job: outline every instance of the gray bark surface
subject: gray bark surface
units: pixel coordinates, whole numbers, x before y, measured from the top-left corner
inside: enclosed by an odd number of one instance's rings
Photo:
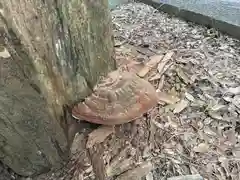
[[[101,76],[116,68],[114,57],[111,18],[108,9],[108,0],[93,1],[85,0],[75,0],[71,1],[63,0],[51,0],[47,1],[29,0],[1,0],[3,11],[1,18],[1,44],[7,47],[12,57],[7,59],[1,59],[0,94],[0,160],[19,174],[26,176],[36,175],[49,170],[54,167],[58,167],[68,158],[69,150],[69,140],[67,131],[69,124],[67,116],[68,112],[65,107],[71,108],[72,104],[81,100],[91,93],[92,87],[97,83]]]

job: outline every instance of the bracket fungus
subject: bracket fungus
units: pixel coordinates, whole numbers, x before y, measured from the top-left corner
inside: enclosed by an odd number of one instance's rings
[[[92,94],[83,101],[74,106],[72,110],[72,116],[77,119],[87,121],[93,123],[105,125],[112,125],[123,124],[132,121],[141,116],[153,107],[158,104],[158,96],[156,90],[148,81],[141,78],[135,74],[130,72],[118,70],[111,72],[95,86]]]

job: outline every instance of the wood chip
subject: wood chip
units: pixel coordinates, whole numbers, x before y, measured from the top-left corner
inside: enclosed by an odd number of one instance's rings
[[[138,53],[145,55],[151,56],[155,56],[155,53],[150,50],[147,48],[137,47],[136,50]]]
[[[192,102],[196,101],[195,100],[195,99],[190,93],[186,92],[185,91],[185,95],[186,99]]]
[[[145,67],[142,68],[138,73],[139,76],[141,77],[145,77],[147,73],[161,61],[163,57],[163,55],[155,55],[151,57],[150,56],[150,61],[146,63]]]
[[[205,143],[200,143],[200,145],[199,143],[197,147],[196,145],[193,149],[193,151],[201,153],[205,153],[209,151],[209,145]]]
[[[159,73],[161,77],[173,64],[173,62],[170,63],[165,65],[164,69]]]
[[[86,147],[89,148],[93,147],[93,145],[98,144],[104,141],[108,136],[114,132],[114,130],[113,126],[100,126],[99,128],[95,130],[91,133],[89,135]]]
[[[163,75],[160,80],[158,86],[157,90],[160,91],[161,91],[161,90],[163,87],[165,79],[165,76]]]
[[[152,120],[152,122],[157,128],[164,129],[164,125],[160,123],[155,120]]]
[[[234,128],[230,128],[232,129],[227,130],[223,133],[226,138],[227,136],[227,140],[232,144],[230,145],[235,145],[237,142],[236,136],[235,135],[236,133]]]
[[[173,112],[174,114],[179,113],[185,109],[188,105],[189,104],[188,101],[184,100],[181,100],[180,102],[176,104],[174,109]]]
[[[165,124],[165,128],[166,126],[170,126],[176,129],[180,126],[179,125],[176,120],[177,119],[172,118],[168,116],[167,117],[168,123]]]
[[[227,102],[231,102],[232,100],[232,98],[228,96],[224,96],[223,98],[222,96],[223,100],[225,100]]]
[[[235,95],[236,95],[240,94],[240,85],[239,87],[236,87],[232,88],[234,87],[229,88],[227,92],[231,93]]]
[[[168,52],[163,58],[162,61],[159,62],[158,67],[159,68],[157,68],[160,75],[162,75],[165,67],[166,65],[171,59],[174,54],[174,52],[170,51],[172,52]]]
[[[211,111],[218,111],[227,107],[225,105],[217,104],[209,108]]]
[[[164,102],[168,104],[173,104],[177,103],[180,99],[178,97],[168,94],[167,94],[163,92],[158,91],[158,93],[157,91],[159,100],[160,101]]]
[[[123,67],[122,65],[123,69],[124,69],[130,72],[135,73],[139,72],[144,66],[144,64],[140,62],[134,61],[130,61],[129,63],[124,65]]]
[[[192,84],[192,82],[190,78],[184,73],[186,72],[183,72],[183,70],[179,68],[176,70],[177,74],[182,81],[186,84]]]
[[[151,162],[146,162],[141,164],[137,167],[133,169],[127,171],[116,178],[116,180],[138,180],[147,175],[153,168],[153,166]]]
[[[8,58],[12,56],[10,54],[6,48],[4,48],[4,50],[0,52],[0,57],[4,58]]]
[[[223,120],[223,118],[219,113],[211,111],[208,111],[208,115],[212,118],[216,120]]]
[[[146,175],[146,180],[154,180],[153,174],[154,173],[150,172]]]
[[[119,47],[128,41],[125,40],[123,41],[116,40],[115,38],[114,43],[115,41],[114,47]]]
[[[166,179],[169,180],[203,180],[203,177],[198,174],[194,175],[190,175],[180,176],[176,176],[168,178]]]
[[[161,75],[157,73],[158,74],[156,74],[148,79],[150,80],[148,81],[153,81],[157,80],[161,78]]]
[[[131,157],[127,159],[125,158],[122,159],[117,161],[117,165],[116,163],[113,167],[112,165],[108,167],[107,168],[106,172],[109,177],[115,176],[120,174],[126,171],[133,166],[134,162],[133,157],[132,159]]]
[[[85,148],[84,145],[84,140],[83,142],[84,138],[84,135],[79,133],[77,133],[74,138],[73,142],[70,149],[71,155],[78,153],[80,149],[84,149]]]

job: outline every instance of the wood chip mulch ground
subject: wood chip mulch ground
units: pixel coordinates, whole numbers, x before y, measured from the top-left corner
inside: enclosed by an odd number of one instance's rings
[[[174,180],[174,176],[194,175],[192,178],[185,176],[185,179],[199,179],[203,178],[209,180],[235,180],[240,179],[240,147],[239,143],[240,123],[240,42],[215,30],[190,23],[160,12],[149,6],[139,3],[129,3],[116,8],[111,12],[114,26],[116,56],[119,66],[135,73],[151,82],[157,89],[161,100],[158,106],[153,108],[141,121],[145,122],[134,128],[128,124],[116,128],[113,136],[109,136],[114,130],[105,128],[104,133],[95,131],[88,137],[101,136],[105,136],[109,140],[103,145],[105,150],[103,157],[107,167],[107,175],[112,176],[118,175],[115,180],[123,180],[135,175],[143,176],[144,180],[158,180],[163,179]],[[85,168],[84,172],[78,172],[78,179],[94,179],[91,165],[81,162]],[[146,134],[145,130],[150,128],[150,134]],[[74,144],[75,151],[80,143]],[[133,169],[127,169],[133,164],[135,165]],[[112,147],[124,147],[116,150]],[[78,137],[77,142],[81,142],[81,137]],[[133,135],[138,132],[138,136]]]
[[[150,112],[150,119],[153,135],[153,142],[147,155],[154,163],[154,168],[146,177],[147,180],[168,178],[175,176],[193,174],[199,174],[206,179],[213,180],[223,180],[228,179],[235,180],[240,179],[240,143],[239,145],[240,135],[240,42],[226,35],[221,34],[218,31],[187,22],[160,12],[149,6],[139,3],[131,3],[119,7],[112,11],[114,26],[117,58],[120,64],[128,63],[132,64],[132,69],[141,76],[149,80],[158,90],[161,96],[161,103]]]

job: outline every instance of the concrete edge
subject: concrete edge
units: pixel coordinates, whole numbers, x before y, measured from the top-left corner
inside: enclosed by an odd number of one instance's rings
[[[180,9],[177,7],[172,5],[159,3],[155,2],[151,0],[137,0],[137,1],[151,6],[170,15],[178,17],[187,21],[189,21],[193,22],[197,24],[204,25],[204,26],[216,29],[225,34],[227,34],[231,36],[240,40],[240,26],[238,26],[228,23],[224,21],[218,20],[208,16],[198,13],[184,9]]]

